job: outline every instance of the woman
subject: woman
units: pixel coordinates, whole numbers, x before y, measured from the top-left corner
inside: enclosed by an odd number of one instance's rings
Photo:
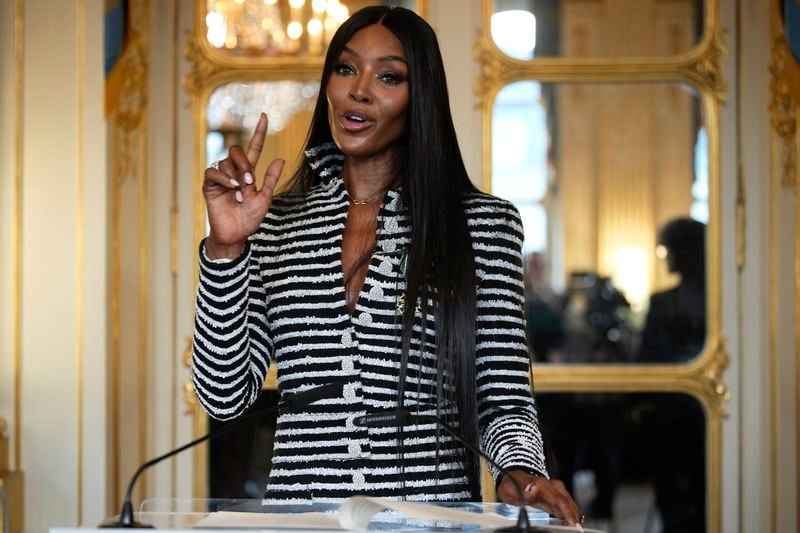
[[[265,139],[268,118],[262,115],[247,151],[233,146],[227,158],[206,170],[203,188],[211,230],[202,246],[192,377],[200,400],[211,416],[222,419],[238,416],[256,399],[270,363],[277,364],[279,390],[289,393],[329,383],[334,377],[347,380],[343,396],[279,415],[271,470],[265,500],[288,502],[337,500],[357,493],[414,500],[467,500],[480,498],[477,460],[432,423],[402,428],[362,428],[352,425],[356,415],[401,407],[420,414],[443,416],[512,472],[526,488],[526,500],[576,524],[581,514],[559,481],[548,481],[530,385],[522,303],[521,224],[511,204],[478,192],[469,181],[456,141],[438,43],[431,27],[409,9],[370,7],[356,13],[336,31],[327,53],[304,161],[294,176],[288,193],[272,196],[284,161],[272,161],[259,191],[252,176]],[[495,472],[500,499],[518,500],[513,483]]]

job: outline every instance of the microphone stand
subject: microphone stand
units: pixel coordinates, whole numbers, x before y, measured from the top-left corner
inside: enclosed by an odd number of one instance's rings
[[[497,463],[479,448],[471,443],[459,434],[450,426],[437,416],[429,416],[427,417],[418,417],[424,420],[429,419],[433,421],[468,449],[486,460],[493,466],[499,470],[506,478],[510,479],[516,489],[519,500],[519,510],[516,525],[497,529],[493,531],[500,532],[514,532],[547,531],[543,529],[534,527],[530,525],[525,502],[523,488],[517,479],[506,469]]]
[[[530,525],[525,503],[523,488],[517,479],[507,470],[457,432],[439,417],[432,415],[414,415],[405,410],[399,410],[365,415],[357,418],[353,421],[357,425],[372,427],[397,425],[404,426],[422,422],[432,422],[439,426],[469,450],[484,459],[501,472],[505,477],[510,479],[516,489],[520,503],[518,516],[516,525],[493,530],[499,532],[527,532],[548,531],[545,529]]]
[[[267,414],[284,408],[295,409],[309,404],[321,399],[341,395],[344,383],[340,381],[291,395],[274,406],[251,413],[222,426],[188,443],[144,463],[136,470],[127,487],[122,507],[118,519],[111,518],[101,524],[99,528],[155,528],[151,525],[135,521],[132,501],[132,492],[136,481],[143,472],[152,466],[189,448],[234,429],[248,422],[262,417]]]

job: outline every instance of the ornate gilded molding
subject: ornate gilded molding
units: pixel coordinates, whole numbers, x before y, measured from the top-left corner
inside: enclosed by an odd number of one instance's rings
[[[788,62],[792,61],[785,35],[781,32],[775,39],[773,43],[769,69],[772,77],[770,84],[771,99],[769,106],[770,117],[773,130],[778,135],[778,159],[780,167],[780,180],[783,187],[793,191],[795,187],[797,163],[797,151],[796,136],[797,128],[796,117],[798,108],[788,76]]]
[[[704,388],[709,392],[712,405],[720,416],[726,416],[727,412],[727,407],[730,400],[731,394],[729,387],[723,382],[722,377],[725,370],[730,365],[730,357],[727,351],[726,342],[724,337],[719,337],[715,342],[711,350],[711,356],[708,360],[700,375],[701,381],[705,386]]]
[[[115,116],[115,121],[119,154],[116,161],[114,174],[116,181],[121,182],[130,177],[137,177],[142,169],[138,169],[139,153],[139,132],[147,106],[148,95],[147,91],[148,53],[147,47],[141,33],[133,31],[119,65],[122,76],[122,86],[119,94]]]
[[[725,38],[727,31],[725,28],[717,28],[712,34],[707,47],[703,51],[696,61],[690,64],[689,69],[697,75],[702,83],[711,93],[719,104],[724,104],[726,99],[726,91],[727,85],[722,74],[722,70],[721,66],[722,58],[727,51],[725,43]]]
[[[120,127],[127,129],[135,129],[140,125],[147,105],[147,78],[148,64],[147,55],[148,51],[142,35],[138,32],[133,32],[121,62],[123,75],[123,87],[121,92],[117,117],[117,122]]]
[[[113,135],[112,145],[115,151],[110,156],[113,179],[111,190],[111,368],[113,387],[111,395],[111,500],[118,500],[122,489],[121,478],[120,414],[122,380],[120,375],[123,359],[121,304],[124,287],[123,270],[130,268],[135,272],[140,285],[136,306],[141,327],[135,351],[137,363],[142,375],[137,376],[139,412],[138,460],[143,460],[147,450],[146,415],[147,308],[148,297],[147,278],[147,168],[147,121],[149,66],[149,0],[137,0],[128,3],[128,36],[123,53],[114,69],[116,80],[113,93],[113,102],[108,109]],[[131,195],[130,201],[136,202],[140,213],[138,239],[127,243],[122,236],[123,182],[129,179],[137,181],[135,196]],[[135,247],[140,260],[138,269],[123,265],[121,257],[123,246]]]
[[[194,413],[195,409],[198,405],[198,400],[193,382],[190,378],[184,384],[182,392],[182,396],[186,406],[186,414],[190,414]],[[187,336],[185,347],[182,354],[182,363],[187,370],[191,368],[192,349],[193,341],[191,336]]]
[[[186,405],[186,409],[185,414],[190,415],[194,413],[195,409],[199,402],[198,401],[195,389],[193,384],[190,380],[185,383],[183,387],[182,396],[184,401]]]
[[[192,67],[190,73],[184,78],[184,85],[187,92],[191,97],[195,97],[201,94],[203,90],[208,84],[208,80],[216,76],[222,71],[222,67],[210,59],[203,48],[190,33],[184,53],[187,60],[191,63]]]
[[[535,79],[540,81],[601,82],[651,81],[658,82],[669,80],[689,82],[712,95],[719,104],[725,103],[727,84],[722,74],[721,61],[727,50],[725,42],[726,30],[715,23],[707,27],[707,35],[695,48],[684,54],[662,57],[621,57],[605,58],[583,57],[546,57],[528,61],[513,59],[499,50],[486,29],[479,34],[473,49],[473,55],[481,70],[473,83],[480,106],[489,105],[487,99],[509,82],[527,79]],[[484,0],[484,27],[488,28],[491,20],[492,0]],[[708,5],[706,16],[716,20],[716,4],[712,3]]]
[[[488,101],[489,93],[494,90],[499,86],[498,80],[500,80],[505,67],[496,54],[491,49],[492,46],[486,33],[482,33],[476,41],[473,50],[473,56],[480,68],[480,73],[474,82],[474,88],[479,106]]]

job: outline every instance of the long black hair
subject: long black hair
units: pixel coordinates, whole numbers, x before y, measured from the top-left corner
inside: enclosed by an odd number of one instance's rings
[[[414,316],[418,307],[422,310],[423,322],[420,350],[433,339],[427,339],[425,323],[429,308],[435,315],[435,342],[437,350],[437,411],[440,415],[456,412],[448,417],[472,443],[479,443],[475,358],[476,300],[475,261],[462,199],[465,193],[476,191],[468,176],[459,148],[450,110],[444,67],[436,36],[429,24],[412,11],[397,7],[373,6],[360,10],[342,24],[332,39],[325,58],[320,89],[306,145],[307,149],[333,140],[328,119],[327,84],[340,53],[356,32],[371,24],[382,24],[402,42],[408,66],[409,102],[407,113],[407,131],[395,148],[395,178],[411,220],[411,241],[407,253],[405,305],[402,317],[403,328],[398,403],[402,409],[409,354],[412,348]],[[297,193],[307,191],[320,180],[307,163],[302,163],[292,179],[290,189]],[[480,496],[478,461],[467,451],[462,449],[462,459],[467,471],[473,497]]]

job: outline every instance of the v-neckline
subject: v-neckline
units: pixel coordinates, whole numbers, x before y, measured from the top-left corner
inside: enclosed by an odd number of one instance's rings
[[[372,251],[369,258],[366,262],[366,271],[355,298],[352,313],[348,306],[348,296],[347,287],[345,283],[346,278],[344,270],[344,263],[343,259],[344,247],[344,237],[347,226],[350,207],[349,197],[345,191],[344,200],[345,204],[344,209],[344,216],[341,226],[339,237],[338,285],[342,292],[342,296],[340,301],[344,312],[351,320],[356,318],[360,305],[365,294],[365,287],[369,281],[372,281],[372,272],[376,258],[381,230],[381,224],[384,214],[385,207],[388,195],[384,196],[381,202],[376,215],[374,242]]]

